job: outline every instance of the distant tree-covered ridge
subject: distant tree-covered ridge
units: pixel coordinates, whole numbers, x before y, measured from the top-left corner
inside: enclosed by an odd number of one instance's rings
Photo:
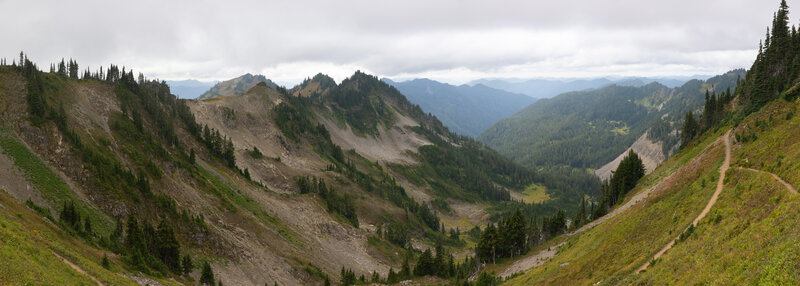
[[[537,99],[523,94],[513,93],[479,84],[474,86],[464,85],[456,86],[427,79],[418,79],[401,82],[396,82],[386,79],[382,80],[395,87],[407,97],[409,101],[420,106],[426,112],[433,114],[446,126],[455,133],[472,137],[476,137],[500,119],[510,116],[530,104]]]
[[[649,129],[655,129],[651,138],[674,145],[679,141],[671,138],[680,127],[686,112],[699,110],[703,107],[705,90],[719,94],[733,87],[744,74],[744,70],[736,70],[704,81],[692,80],[677,88],[671,88],[655,83],[639,87],[621,86],[614,85],[597,89],[563,94],[550,99],[540,100],[510,117],[500,121],[491,127],[477,138],[502,154],[525,166],[533,168],[563,165],[581,169],[599,167],[609,162],[628,148],[632,143]]]

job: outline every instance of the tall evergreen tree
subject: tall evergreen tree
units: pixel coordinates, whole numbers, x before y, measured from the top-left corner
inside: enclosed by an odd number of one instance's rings
[[[478,257],[481,261],[485,261],[491,258],[494,263],[495,259],[495,247],[498,241],[498,235],[497,230],[494,225],[490,223],[482,233],[476,248],[476,253]]]
[[[203,265],[201,272],[200,283],[203,285],[208,285],[213,286],[215,281],[213,271],[209,263],[206,260]]]
[[[578,212],[577,212],[573,222],[574,227],[577,228],[581,226],[586,223],[587,216],[586,203],[585,197],[582,197]]]
[[[166,220],[162,219],[158,227],[158,251],[157,256],[169,269],[175,273],[180,274],[182,270],[180,260],[180,244],[175,236],[172,228]]]
[[[541,235],[540,228],[539,228],[536,214],[535,212],[531,215],[530,222],[528,228],[528,240],[530,247],[535,246],[539,243]]]
[[[685,146],[697,135],[699,127],[698,128],[698,123],[694,118],[694,113],[690,111],[686,113],[682,129],[681,136],[681,147]]]

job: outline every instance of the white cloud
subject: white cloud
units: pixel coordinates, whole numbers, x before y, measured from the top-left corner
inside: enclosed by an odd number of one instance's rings
[[[357,69],[392,78],[428,77],[458,83],[481,77],[591,77],[611,75],[632,75],[638,76],[712,74],[751,65],[758,45],[779,1],[720,0],[684,0],[662,1],[625,0],[503,1],[453,0],[435,1],[382,1],[378,0],[318,1],[28,1],[0,0],[0,36],[0,56],[12,58],[23,49],[43,67],[64,57],[74,57],[85,67],[107,66],[111,62],[131,67],[152,77],[171,79],[192,78],[219,81],[246,73],[262,73],[280,83],[290,85],[319,72],[328,73],[339,81]],[[800,7],[800,0],[792,0],[788,5]]]

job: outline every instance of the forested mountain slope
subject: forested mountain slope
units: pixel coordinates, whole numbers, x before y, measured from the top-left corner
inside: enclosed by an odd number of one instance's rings
[[[203,100],[180,100],[170,93],[168,85],[113,65],[105,71],[78,73],[78,64],[72,60],[44,73],[22,53],[20,65],[0,65],[0,97],[3,123],[0,134],[3,200],[2,209],[29,208],[16,217],[3,210],[0,215],[11,230],[1,233],[3,241],[24,241],[30,234],[51,233],[61,238],[25,246],[43,251],[25,264],[34,270],[55,267],[72,282],[96,280],[106,284],[128,283],[133,279],[152,284],[192,284],[210,277],[228,284],[322,285],[326,281],[348,281],[364,274],[371,281],[394,282],[426,275],[401,271],[408,262],[426,261],[424,250],[440,247],[441,258],[454,263],[436,277],[465,279],[472,270],[470,245],[477,239],[466,231],[520,207],[541,215],[554,213],[557,208],[574,207],[583,187],[521,167],[472,139],[453,134],[437,120],[406,100],[397,90],[372,76],[358,72],[338,85],[320,75],[291,90],[259,83],[239,94]],[[535,183],[551,190],[553,198],[534,206],[511,201],[511,195]],[[2,280],[13,284],[37,281],[34,276],[16,275]],[[2,273],[20,273],[20,268],[1,264]],[[64,251],[61,243],[77,244],[75,251]],[[0,252],[3,261],[11,261],[14,252]]]
[[[501,120],[477,138],[483,142],[519,163],[529,167],[565,165],[575,168],[598,168],[621,154],[649,129],[653,128],[650,138],[654,141],[663,142],[664,152],[668,156],[680,139],[674,131],[680,127],[685,111],[700,109],[703,105],[705,92],[721,93],[735,87],[736,81],[743,76],[743,70],[736,70],[704,81],[694,80],[674,89],[655,83],[639,87],[620,86],[614,85],[597,89],[563,94],[553,98],[538,101],[508,118]]]
[[[407,97],[409,101],[420,106],[425,112],[432,113],[446,126],[455,133],[472,137],[476,137],[500,119],[505,118],[534,102],[536,99],[526,95],[508,92],[479,84],[472,86],[466,85],[454,86],[427,79],[418,79],[401,82],[395,82],[388,79],[382,80],[396,88]]]

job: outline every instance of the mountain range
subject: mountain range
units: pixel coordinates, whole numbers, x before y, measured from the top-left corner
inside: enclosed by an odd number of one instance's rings
[[[712,77],[706,81],[692,80],[677,88],[670,88],[655,82],[644,86],[621,86],[616,84],[600,88],[562,94],[553,98],[540,100],[508,118],[499,121],[477,138],[483,142],[519,163],[531,168],[558,165],[565,165],[580,169],[597,169],[617,157],[655,125],[665,126],[657,132],[653,131],[649,137],[661,152],[653,161],[659,163],[670,156],[679,142],[677,132],[687,111],[697,110],[703,106],[706,91],[720,93],[735,87],[737,81],[745,75],[745,70],[735,70],[719,76]]]
[[[388,79],[381,79],[385,82],[395,87],[413,103],[418,105],[426,112],[432,113],[446,126],[456,133],[472,137],[476,137],[500,119],[510,116],[526,106],[537,100],[526,95],[512,93],[492,88],[479,84],[473,86],[465,85],[455,86],[427,79],[418,79],[401,82],[395,82]]]
[[[467,84],[472,85],[482,84],[486,86],[511,92],[524,94],[536,98],[549,98],[563,93],[582,90],[598,88],[614,84],[621,86],[630,86],[637,87],[646,85],[653,82],[659,83],[665,86],[673,88],[682,85],[688,81],[694,79],[705,79],[709,77],[697,75],[688,77],[666,77],[662,78],[650,77],[627,77],[601,78],[578,78],[556,79],[483,79],[473,80]]]
[[[359,71],[337,83],[321,72],[291,89],[276,85],[262,76],[250,74],[215,85],[203,99],[179,99],[166,82],[135,76],[131,68],[114,65],[80,74],[74,59],[46,73],[24,52],[12,64],[0,59],[0,213],[0,284],[7,285],[532,285],[800,285],[800,192],[800,115],[800,33],[789,25],[787,4],[783,0],[749,70],[735,70],[702,80],[694,78],[678,86],[636,80],[575,91],[540,99],[490,127],[476,139],[451,131],[438,117],[407,98],[393,82]],[[487,93],[515,99],[521,94],[479,92],[483,86],[457,87],[422,80],[407,83],[428,100],[463,101],[452,106],[470,111]]]

